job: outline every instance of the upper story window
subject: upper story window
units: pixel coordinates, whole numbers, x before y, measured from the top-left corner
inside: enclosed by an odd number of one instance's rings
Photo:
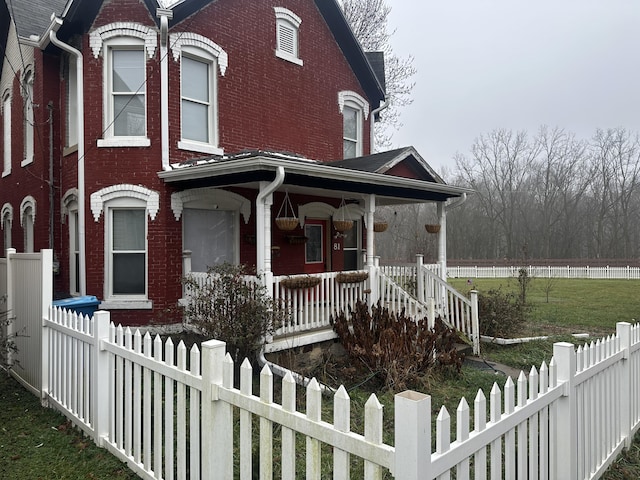
[[[276,19],[276,56],[285,60],[295,63],[303,66],[303,62],[299,54],[299,28],[302,22],[301,18],[288,9],[280,7],[274,7]]]
[[[147,136],[146,91],[146,59],[154,57],[157,44],[157,34],[150,27],[128,22],[117,22],[98,28],[90,34],[90,44],[95,58],[103,54],[103,138],[98,140],[98,147],[131,146],[149,146],[150,142]]]
[[[3,130],[2,134],[3,142],[3,165],[2,176],[5,177],[11,173],[11,95],[9,89],[2,95],[2,126]]]
[[[222,154],[223,150],[219,147],[217,93],[217,72],[224,76],[228,63],[227,53],[219,46],[207,38],[200,35],[188,32],[171,34],[170,43],[175,61],[180,61],[181,73],[181,134],[178,147],[182,149],[212,154]]]
[[[94,218],[97,222],[104,209],[105,225],[104,229],[105,237],[105,254],[104,308],[134,308],[147,309],[153,307],[148,297],[148,266],[147,217],[154,221],[159,208],[159,193],[141,186],[124,184],[104,188],[91,194],[91,207]]]
[[[67,59],[66,70],[66,125],[65,146],[69,148],[77,145],[78,139],[77,88],[77,70],[76,57],[70,54]]]
[[[343,116],[343,158],[351,158],[358,157],[363,155],[364,135],[364,121],[368,118],[369,112],[369,104],[364,98],[355,92],[349,91],[343,91],[339,93],[338,102],[340,111]]]
[[[23,78],[23,96],[24,112],[23,116],[24,128],[24,158],[21,165],[24,166],[33,162],[34,156],[34,117],[33,78],[33,72],[28,69]]]

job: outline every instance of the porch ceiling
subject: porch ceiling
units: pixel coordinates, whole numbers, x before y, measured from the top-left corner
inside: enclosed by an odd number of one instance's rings
[[[252,188],[258,188],[261,181],[271,182],[278,167],[283,167],[285,171],[285,179],[282,189],[286,188],[290,193],[301,193],[335,198],[346,197],[357,199],[369,194],[375,194],[377,205],[392,205],[404,203],[420,203],[432,201],[439,202],[471,192],[469,189],[447,185],[437,176],[431,181],[408,178],[379,173],[381,168],[374,162],[356,162],[352,165],[364,167],[357,168],[343,162],[319,162],[285,154],[259,151],[254,151],[234,155],[197,159],[183,164],[173,165],[173,170],[159,172],[159,178],[181,189],[208,187],[236,186]],[[406,149],[398,151],[398,156],[406,157]],[[389,159],[390,163],[398,163],[395,157]]]

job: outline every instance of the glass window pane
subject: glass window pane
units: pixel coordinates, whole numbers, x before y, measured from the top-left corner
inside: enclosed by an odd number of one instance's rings
[[[322,225],[305,225],[305,235],[308,239],[305,245],[305,256],[306,263],[319,263],[323,261],[322,248]]]
[[[357,145],[356,142],[348,140],[344,140],[343,143],[343,157],[346,158],[352,158],[356,157],[356,149]]]
[[[186,208],[183,212],[184,249],[192,251],[191,261],[192,271],[201,272],[207,271],[207,267],[223,263],[235,263],[236,227],[236,213],[232,211],[197,209]]]
[[[145,279],[145,253],[119,253],[113,255],[113,294],[146,294]]]
[[[141,136],[145,135],[145,113],[144,96],[140,95],[119,95],[114,97],[114,134],[117,136]]]
[[[182,100],[182,138],[203,142],[209,142],[208,106],[192,102],[188,100]]]
[[[358,223],[354,222],[354,227],[344,232],[343,244],[343,248],[357,248],[358,230],[357,224]]]
[[[344,107],[343,111],[344,119],[344,130],[343,137],[354,140],[358,138],[357,125],[357,112],[355,109],[348,107]]]
[[[209,64],[186,57],[182,57],[182,96],[196,100],[205,103],[209,103]]]
[[[144,83],[144,50],[112,50],[113,76],[113,84],[112,86],[113,92],[135,92],[142,88]]]
[[[146,211],[143,209],[134,209],[126,210],[113,210],[113,251],[146,251],[145,226],[145,219]]]

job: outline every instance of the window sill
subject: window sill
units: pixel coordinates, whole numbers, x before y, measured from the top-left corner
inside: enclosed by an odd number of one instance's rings
[[[112,299],[110,300],[106,300],[101,302],[99,306],[100,309],[111,310],[149,310],[153,308],[153,302],[150,300],[126,300]]]
[[[66,147],[63,150],[63,156],[67,156],[78,151],[78,146],[79,145],[75,144],[74,145]]]
[[[29,157],[31,158],[24,159],[21,163],[21,167],[24,167],[28,165],[33,163],[33,157]]]
[[[178,149],[193,151],[201,153],[206,153],[216,155],[222,155],[225,151],[221,148],[213,145],[207,144],[186,140],[182,140],[178,142]]]
[[[146,137],[111,137],[113,138],[99,139],[97,141],[97,145],[99,148],[118,147],[150,147],[150,139]]]
[[[283,51],[279,50],[276,50],[275,53],[276,57],[277,57],[290,62],[296,64],[300,66],[303,66],[303,60]]]
[[[7,170],[9,171],[3,171],[2,174],[2,178],[6,177],[6,176],[10,175],[11,171],[12,170]]]

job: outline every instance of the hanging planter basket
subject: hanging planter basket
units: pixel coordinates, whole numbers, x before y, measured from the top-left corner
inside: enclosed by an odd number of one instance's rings
[[[386,222],[374,222],[373,228],[374,232],[379,233],[386,231],[388,227],[388,223]]]
[[[339,232],[344,232],[350,230],[353,226],[353,221],[345,218],[346,203],[343,196],[340,204],[339,209],[341,213],[341,218],[334,218],[332,223],[335,230]]]
[[[333,220],[333,226],[336,231],[340,232],[344,232],[350,230],[353,226],[353,221],[349,220]]]
[[[425,224],[425,228],[428,233],[430,233],[434,234],[439,233],[441,226],[438,224]]]
[[[294,290],[297,289],[301,289],[312,288],[320,284],[321,280],[322,279],[318,277],[305,276],[301,277],[297,277],[287,278],[280,281],[280,285],[281,285],[285,288]]]
[[[368,272],[341,272],[336,275],[336,282],[340,284],[353,284],[363,282],[368,279]]]
[[[289,198],[288,191],[287,191],[284,198],[275,220],[276,225],[280,230],[287,231],[291,231],[297,228],[299,223],[299,219],[295,215],[293,207]]]

